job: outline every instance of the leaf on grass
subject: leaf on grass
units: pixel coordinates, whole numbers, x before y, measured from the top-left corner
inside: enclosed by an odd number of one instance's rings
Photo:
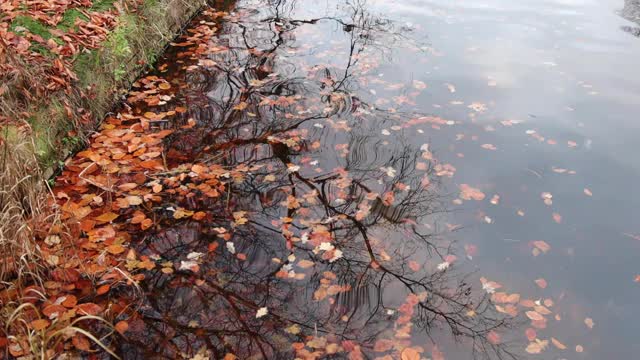
[[[35,320],[30,323],[31,327],[32,328],[37,331],[44,329],[48,327],[50,323],[48,320],[44,319],[37,319],[39,320]]]
[[[103,307],[94,303],[85,303],[77,305],[76,309],[77,309],[79,314],[84,315],[94,315],[94,316],[99,314],[103,311]]]

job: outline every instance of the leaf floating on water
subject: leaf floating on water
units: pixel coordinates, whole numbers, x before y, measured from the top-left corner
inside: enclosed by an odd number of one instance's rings
[[[487,339],[491,344],[496,345],[500,344],[501,342],[501,336],[496,332],[492,330],[487,334]]]
[[[525,350],[527,352],[531,354],[538,354],[545,350],[548,345],[548,341],[546,340],[535,339],[535,341],[530,343]]]
[[[540,288],[545,289],[547,287],[547,283],[545,279],[543,278],[538,278],[540,279],[536,279],[535,282]]]
[[[585,325],[591,329],[593,329],[594,325],[595,325],[593,319],[592,319],[588,317],[584,320]]]
[[[566,348],[566,346],[562,343],[556,339],[552,337],[551,336],[551,341],[553,345],[557,348],[561,350],[565,350]]]
[[[545,318],[537,312],[535,311],[528,311],[524,314],[531,320],[536,321],[543,321]]]
[[[427,88],[427,84],[423,82],[418,80],[414,80],[413,83],[413,87],[418,90],[422,90]]]
[[[535,247],[537,249],[543,252],[543,253],[547,253],[551,248],[549,244],[542,240],[537,240],[533,242],[533,244]]]
[[[480,201],[484,199],[485,198],[485,194],[478,189],[470,186],[467,184],[462,184],[459,186],[460,190],[460,198],[464,199],[465,200],[475,200]]]
[[[408,348],[403,349],[401,353],[401,360],[420,360],[420,354],[418,351],[411,347],[406,347]]]
[[[553,213],[552,215],[555,222],[559,224],[562,222],[562,216],[558,213]]]
[[[314,262],[313,262],[309,260],[304,259],[297,263],[298,266],[304,269],[307,269],[313,266],[314,266]]]
[[[260,318],[267,315],[268,314],[268,310],[267,307],[262,307],[258,309],[255,316],[257,317],[255,318]]]

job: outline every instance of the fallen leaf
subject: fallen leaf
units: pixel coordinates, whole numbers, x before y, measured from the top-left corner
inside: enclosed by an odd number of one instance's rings
[[[95,218],[95,220],[101,222],[105,223],[110,222],[116,219],[119,215],[112,212],[107,212]]]
[[[544,320],[544,317],[538,313],[534,311],[528,311],[525,313],[528,318],[534,321],[540,321]]]
[[[122,335],[123,334],[128,330],[129,326],[129,324],[125,321],[119,321],[115,326],[115,330]]]
[[[401,360],[420,360],[420,353],[416,350],[414,348],[408,347],[404,349],[403,349],[401,353]]]
[[[593,319],[592,319],[588,317],[586,318],[585,318],[584,322],[588,328],[593,329],[594,325],[595,325]]]
[[[559,349],[562,350],[566,349],[566,346],[562,343],[556,339],[552,337],[551,336],[551,341],[554,346]]]
[[[543,278],[538,278],[540,279],[536,279],[535,282],[540,288],[545,289],[547,287],[547,283],[545,279]]]
[[[32,328],[37,331],[44,329],[48,327],[50,323],[48,320],[44,319],[37,319],[39,320],[35,320],[30,323],[31,327]]]
[[[268,314],[268,310],[267,307],[262,307],[258,309],[255,316],[256,318],[260,318],[267,315]]]

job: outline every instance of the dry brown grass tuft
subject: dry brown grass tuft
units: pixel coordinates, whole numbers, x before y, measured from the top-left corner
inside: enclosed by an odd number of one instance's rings
[[[0,175],[0,280],[3,284],[16,279],[21,279],[25,276],[38,277],[39,270],[37,266],[39,258],[38,248],[34,242],[33,229],[29,224],[29,220],[42,216],[45,206],[45,184],[42,180],[42,173],[33,150],[35,145],[29,141],[30,137],[24,137],[21,142],[15,138],[23,136],[19,134],[14,134],[11,142],[5,140],[0,149],[0,165],[3,170]],[[8,129],[6,127],[4,137],[8,138]]]

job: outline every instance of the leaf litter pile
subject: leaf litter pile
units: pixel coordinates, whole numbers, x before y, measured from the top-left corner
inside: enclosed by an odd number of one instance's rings
[[[112,352],[130,358],[256,359],[263,358],[435,359],[456,358],[519,358],[554,350],[583,352],[583,345],[565,343],[549,323],[562,320],[554,308],[557,299],[514,293],[498,282],[465,270],[461,263],[472,260],[477,246],[466,243],[461,256],[453,235],[459,226],[446,222],[452,198],[444,190],[459,169],[439,159],[430,145],[413,146],[403,138],[403,133],[423,133],[422,125],[435,132],[456,122],[402,108],[414,106],[416,97],[429,86],[418,79],[406,84],[388,83],[378,75],[388,50],[385,44],[399,42],[425,57],[419,44],[409,41],[393,23],[376,17],[361,6],[340,7],[339,15],[318,18],[289,16],[286,3],[267,4],[256,2],[229,11],[205,10],[160,60],[155,71],[138,79],[117,112],[107,117],[87,148],[68,161],[53,190],[65,226],[53,227],[40,239],[44,258],[52,270],[49,280],[3,297],[25,296],[35,307],[27,309],[30,321],[26,326],[48,342],[49,354],[76,353],[101,359]],[[498,207],[501,200],[498,194],[487,195],[473,184],[459,184],[453,204],[485,200]],[[30,354],[29,338],[0,339],[13,357]],[[375,86],[396,94],[367,101],[357,91]],[[529,245],[534,257],[550,252],[550,244],[539,239]],[[543,192],[542,201],[550,207],[554,196]],[[532,279],[541,290],[548,286],[546,279]],[[469,108],[480,113],[486,106],[477,103]],[[481,151],[495,151],[496,146],[484,143]],[[494,222],[487,214],[480,214],[480,222]],[[334,35],[329,41],[319,41],[329,31]],[[552,218],[560,224],[562,215],[552,212]],[[596,322],[587,317],[585,325],[591,329]],[[91,316],[105,318],[112,327]]]

